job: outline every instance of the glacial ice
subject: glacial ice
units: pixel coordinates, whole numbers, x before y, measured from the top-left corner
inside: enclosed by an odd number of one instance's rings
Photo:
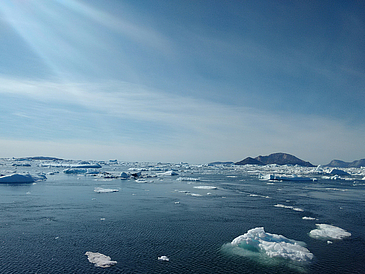
[[[117,261],[111,261],[111,257],[107,256],[100,253],[89,252],[89,251],[84,254],[89,257],[88,258],[89,262],[93,263],[95,266],[105,268],[109,267],[113,265],[117,264]]]
[[[94,192],[101,193],[106,193],[117,192],[120,190],[116,189],[107,189],[99,187],[95,187]]]
[[[312,238],[318,239],[322,239],[327,240],[327,239],[340,240],[346,237],[350,237],[351,235],[352,234],[343,229],[338,227],[326,224],[316,224],[317,228],[318,229],[311,230],[309,234]]]
[[[233,247],[239,248],[238,254],[245,256],[251,256],[258,253],[263,254],[271,258],[281,258],[288,259],[293,261],[302,262],[306,262],[312,260],[314,256],[305,246],[304,242],[297,241],[289,239],[281,235],[273,234],[265,232],[264,227],[258,227],[253,229],[249,230],[244,234],[239,236],[233,240],[230,244]]]

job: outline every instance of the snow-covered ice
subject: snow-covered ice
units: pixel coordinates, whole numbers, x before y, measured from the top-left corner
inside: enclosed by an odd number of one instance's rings
[[[249,256],[257,252],[266,254],[269,258],[282,258],[300,262],[306,262],[312,260],[314,256],[305,246],[304,242],[297,241],[289,239],[284,236],[276,234],[266,233],[263,227],[258,227],[253,229],[249,230],[244,234],[239,236],[233,240],[230,244],[231,246],[239,248],[240,250],[239,254]]]
[[[111,257],[107,256],[100,253],[89,252],[89,251],[84,254],[88,257],[89,262],[93,263],[95,266],[105,268],[109,267],[113,265],[117,264],[117,261],[111,261]]]
[[[344,238],[352,236],[350,235],[352,234],[343,229],[338,227],[326,224],[316,224],[317,228],[313,230],[311,230],[309,234],[312,238],[321,239],[328,240],[326,239],[340,240]]]

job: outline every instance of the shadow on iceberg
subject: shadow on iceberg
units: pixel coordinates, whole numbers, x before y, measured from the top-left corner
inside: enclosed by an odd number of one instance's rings
[[[24,174],[14,173],[12,174],[0,176],[0,184],[22,184],[33,183],[37,181],[44,180],[47,178],[43,175],[39,176],[33,176],[29,174]]]

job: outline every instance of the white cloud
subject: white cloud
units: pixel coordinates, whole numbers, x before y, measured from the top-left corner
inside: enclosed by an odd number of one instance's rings
[[[292,153],[309,161],[322,164],[335,158],[343,158],[360,157],[364,149],[360,147],[362,138],[365,134],[364,130],[351,128],[341,121],[336,121],[309,115],[294,115],[288,116],[269,113],[265,111],[243,107],[237,107],[174,95],[125,82],[93,83],[64,83],[10,79],[2,77],[0,81],[0,93],[29,98],[28,103],[43,102],[48,107],[43,111],[48,114],[47,119],[52,116],[52,106],[60,108],[59,103],[69,111],[77,113],[79,107],[84,108],[84,117],[105,119],[106,124],[110,118],[133,121],[127,130],[123,128],[115,130],[126,131],[130,138],[112,138],[111,131],[95,123],[81,127],[89,127],[90,132],[106,131],[97,138],[89,137],[63,139],[58,136],[47,136],[54,145],[47,145],[47,142],[36,142],[27,148],[9,141],[9,136],[2,135],[2,151],[11,153],[11,147],[20,153],[19,147],[35,155],[43,151],[56,156],[57,152],[65,156],[66,152],[75,157],[84,155],[90,158],[118,158],[118,154],[131,158],[135,157],[141,160],[165,160],[169,159],[196,162],[214,160],[239,160],[243,157],[282,151]],[[70,123],[69,130],[78,131],[79,121],[64,116],[63,124]],[[26,117],[32,117],[31,108],[27,110],[20,105],[16,115]],[[25,144],[35,141],[24,138],[20,143]],[[1,117],[5,122],[8,117]],[[158,124],[164,127],[157,128]],[[119,127],[114,122],[113,126]]]

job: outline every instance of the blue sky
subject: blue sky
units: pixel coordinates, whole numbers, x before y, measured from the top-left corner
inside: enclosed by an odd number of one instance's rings
[[[118,159],[122,161],[159,161],[201,163],[215,161],[238,161],[248,156],[266,155],[276,152],[288,152],[315,164],[325,164],[334,158],[349,161],[365,157],[365,27],[364,4],[360,1],[151,1],[146,1],[16,0],[4,0],[0,5],[0,157],[16,157],[41,155],[77,159]]]

